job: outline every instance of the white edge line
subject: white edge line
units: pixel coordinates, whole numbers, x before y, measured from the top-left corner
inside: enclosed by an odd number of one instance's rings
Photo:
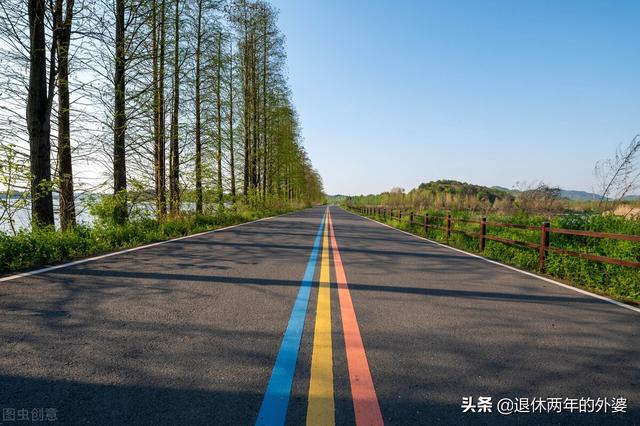
[[[227,230],[241,226],[250,224],[283,216],[296,212],[289,212],[279,215],[262,218],[225,227],[211,230],[167,240],[157,242],[149,244],[112,252],[97,256],[61,264],[21,273],[0,278],[0,282],[5,282],[30,276],[37,275],[55,270],[95,261],[114,256],[161,245],[177,241]]]
[[[640,308],[636,307],[581,289],[526,271],[517,268],[494,260],[443,244],[403,230],[396,228],[392,226],[367,217],[356,214],[343,209],[345,211],[355,216],[360,217],[387,227],[397,231],[425,241],[472,257],[477,258],[496,265],[501,266],[510,270],[518,272],[528,276],[536,278],[546,282],[551,283],[570,290],[596,298],[624,308],[640,313]]]

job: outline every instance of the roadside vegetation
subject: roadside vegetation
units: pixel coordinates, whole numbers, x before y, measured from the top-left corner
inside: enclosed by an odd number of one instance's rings
[[[266,209],[258,210],[239,207],[214,213],[185,213],[177,217],[160,220],[152,216],[136,215],[122,225],[114,223],[110,214],[103,215],[91,226],[81,225],[62,231],[51,228],[39,228],[32,231],[23,231],[13,235],[0,234],[0,274],[9,272],[62,262],[74,259],[142,245],[220,228],[283,213],[290,209]],[[91,208],[99,209],[104,213],[109,210],[102,203]]]
[[[331,202],[359,205],[383,205],[396,208],[405,207],[417,209],[431,209],[441,211],[462,211],[481,215],[498,214],[510,216],[529,216],[533,215],[548,216],[563,214],[613,214],[631,217],[640,214],[640,197],[628,197],[624,200],[616,199],[601,200],[597,194],[584,193],[577,199],[568,197],[574,195],[569,191],[564,191],[559,188],[548,186],[543,182],[517,183],[515,188],[488,187],[451,180],[439,180],[421,184],[408,192],[398,186],[385,193],[355,196],[334,196],[329,198]]]
[[[485,216],[489,222],[509,223],[539,227],[544,221],[549,221],[552,228],[557,228],[636,235],[640,235],[640,218],[633,215],[620,216],[613,214],[616,204],[605,202],[598,207],[598,202],[576,201],[559,198],[558,191],[544,186],[514,194],[499,190],[451,181],[441,181],[422,185],[407,194],[397,189],[384,194],[345,198],[343,205],[348,208],[371,206],[385,206],[403,210],[404,221],[392,220],[377,215],[375,219],[407,231],[474,253],[480,253],[478,238],[453,231],[447,243],[445,231],[431,228],[425,233],[422,226],[408,224],[407,215],[412,211],[418,214],[429,213],[430,223],[444,227],[444,221],[447,214],[451,214],[454,229],[475,233],[479,232],[479,224],[463,223],[456,220],[479,220]],[[553,253],[549,253],[546,262],[546,274],[599,293],[636,304],[640,303],[640,270],[633,268],[597,262]],[[567,235],[551,234],[550,246],[563,249],[640,262],[640,243],[634,242]],[[538,269],[538,252],[530,248],[507,245],[499,242],[487,240],[483,256],[536,273]],[[539,243],[540,231],[488,226],[486,234],[518,241]],[[624,203],[633,207],[636,203]]]

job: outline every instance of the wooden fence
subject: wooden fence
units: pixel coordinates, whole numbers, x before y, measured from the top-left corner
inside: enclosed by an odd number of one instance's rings
[[[636,242],[640,243],[640,235],[633,235],[575,230],[560,228],[552,228],[549,222],[544,222],[539,226],[535,226],[507,223],[490,222],[484,217],[479,220],[455,219],[449,214],[434,215],[424,214],[420,215],[412,211],[406,211],[385,207],[356,207],[355,210],[364,215],[376,216],[401,222],[405,220],[412,226],[422,226],[426,234],[428,229],[436,229],[444,232],[445,238],[448,242],[452,232],[463,234],[473,238],[478,238],[479,250],[483,253],[487,239],[504,244],[522,247],[537,250],[539,254],[538,268],[541,272],[545,272],[545,260],[549,253],[554,253],[605,263],[640,269],[640,262],[618,259],[604,256],[552,247],[550,241],[550,234],[560,234],[596,238],[604,238]],[[534,243],[509,239],[492,235],[487,232],[490,227],[505,227],[539,232],[539,243]],[[478,233],[454,228],[455,223],[478,224]]]

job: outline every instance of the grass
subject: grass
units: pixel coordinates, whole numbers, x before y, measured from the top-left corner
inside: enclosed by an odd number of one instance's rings
[[[122,225],[116,225],[105,220],[92,226],[79,226],[67,231],[58,231],[51,229],[36,230],[32,232],[21,232],[14,236],[0,234],[0,273],[4,273],[68,261],[74,259],[147,244],[220,228],[282,213],[287,210],[265,210],[255,211],[248,210],[244,211],[227,211],[213,215],[185,214],[179,217],[160,220],[149,218],[138,218]]]
[[[545,275],[561,280],[569,284],[636,305],[640,304],[640,269],[602,263],[553,253],[549,253],[546,259],[546,268]],[[385,219],[376,215],[375,219],[395,227],[472,253],[481,254],[488,258],[526,270],[538,273],[539,256],[537,250],[487,240],[484,252],[480,253],[479,238],[452,231],[448,242],[444,231],[430,228],[425,234],[423,226],[410,225],[404,216],[402,221]],[[550,244],[553,247],[633,261],[640,262],[640,243],[608,239],[552,234]],[[640,220],[614,216],[590,215],[570,215],[556,217],[550,220],[552,228],[559,228],[640,235]],[[525,230],[489,226],[486,234],[519,241],[539,243],[540,233],[536,230]],[[487,217],[488,222],[511,223],[534,226],[540,226],[545,219],[541,216],[529,216],[521,215],[511,216],[495,214]],[[457,229],[475,233],[479,233],[479,225],[456,222],[456,219],[479,220],[480,218],[466,212],[452,212],[453,229]],[[444,227],[443,219],[436,219],[438,212],[430,211],[430,223]],[[440,211],[439,216],[444,217]]]

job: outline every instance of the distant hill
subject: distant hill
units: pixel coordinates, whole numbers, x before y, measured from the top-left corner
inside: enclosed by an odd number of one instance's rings
[[[563,198],[576,201],[585,201],[596,200],[600,199],[600,195],[584,191],[574,190],[565,190],[561,189],[560,193],[560,197]]]
[[[597,200],[601,197],[597,194],[585,191],[575,190],[570,190],[560,189],[560,197],[566,199],[576,201],[582,201]],[[492,188],[508,192],[515,196],[522,191],[515,189],[509,189],[505,187],[499,186],[493,186]]]
[[[494,189],[506,192],[510,194],[516,194],[520,192],[519,190],[511,188],[511,189],[506,187],[500,186],[492,186],[491,189]]]
[[[510,191],[500,188],[491,188],[484,186],[478,185],[452,180],[439,180],[420,184],[414,191],[424,191],[436,194],[437,193],[445,193],[462,196],[473,196],[479,199],[485,199],[491,202],[497,199],[513,198]]]
[[[414,194],[420,197],[421,193],[429,193],[434,195],[449,194],[453,195],[455,199],[469,197],[473,197],[479,200],[487,200],[492,203],[497,200],[513,201],[522,191],[501,186],[494,186],[490,187],[453,180],[438,180],[422,183],[407,194],[408,195]],[[387,197],[394,195],[394,190],[378,194],[374,194],[354,196],[347,196],[339,194],[325,196],[328,202],[337,204],[352,199],[357,199],[359,203],[370,204],[384,204]],[[584,201],[599,200],[600,195],[586,191],[560,189],[559,197],[563,199],[574,201]],[[640,195],[630,195],[623,198],[624,201],[640,201]]]

